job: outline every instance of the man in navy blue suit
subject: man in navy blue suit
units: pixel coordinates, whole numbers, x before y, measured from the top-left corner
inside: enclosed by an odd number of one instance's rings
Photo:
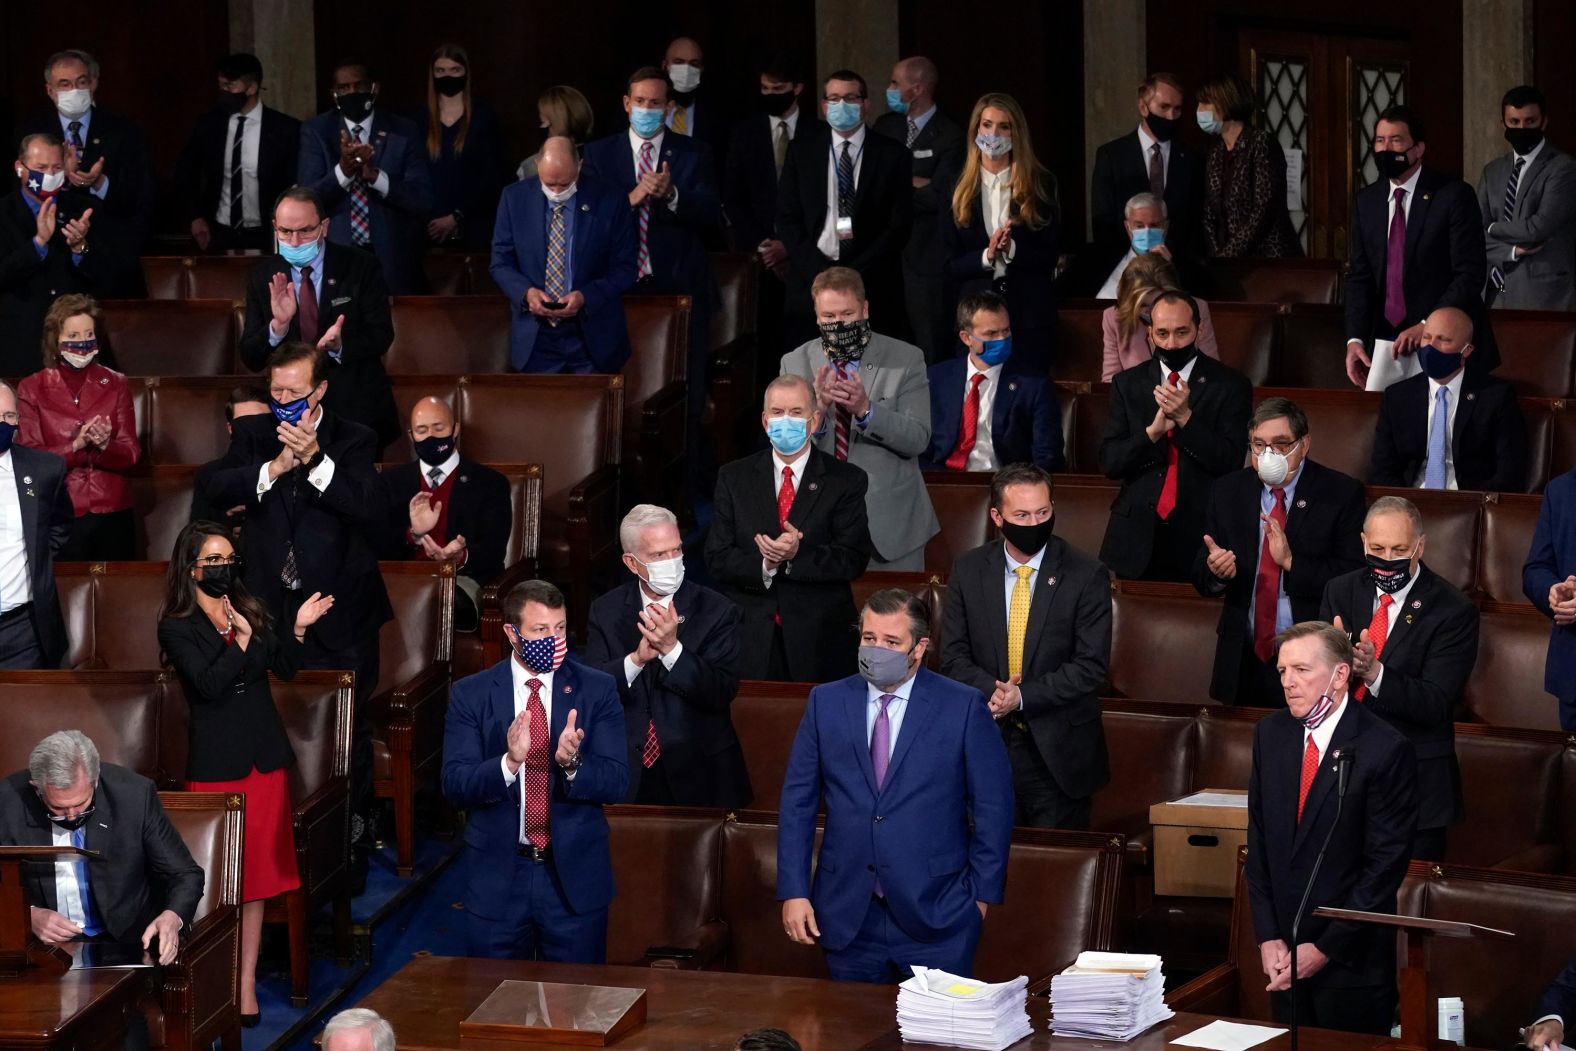
[[[1543,994],[1538,1007],[1540,1018],[1527,1030],[1524,1040],[1525,1046],[1536,1051],[1558,1051],[1565,1035],[1565,1023],[1567,1019],[1576,1019],[1576,956],[1571,961]]]
[[[1560,724],[1566,731],[1576,731],[1576,469],[1552,479],[1545,490],[1534,537],[1523,570],[1523,590],[1527,599],[1553,620],[1546,662],[1545,689],[1558,699]]]
[[[302,125],[298,182],[317,191],[332,217],[328,237],[334,243],[359,246],[375,254],[382,265],[386,282],[393,295],[418,294],[427,290],[421,260],[426,241],[425,225],[433,204],[431,179],[421,131],[413,123],[392,113],[374,109],[380,87],[364,62],[345,62],[334,69],[332,93],[335,109],[312,118]]]
[[[608,907],[614,894],[608,827],[601,805],[621,800],[627,785],[624,720],[614,681],[605,674],[567,658],[565,598],[555,585],[534,579],[515,586],[504,599],[503,612],[511,656],[505,661],[454,684],[446,722],[442,784],[448,802],[469,812],[466,827],[468,956],[601,964],[605,960]]]
[[[557,135],[545,141],[538,162],[537,175],[506,187],[499,201],[489,271],[511,303],[510,368],[523,372],[614,373],[621,369],[631,353],[621,297],[635,282],[636,252],[635,222],[620,193],[583,175],[573,140]]]
[[[962,297],[957,308],[957,334],[968,350],[968,355],[940,362],[928,368],[931,405],[931,443],[922,463],[924,469],[944,468],[961,471],[994,471],[1009,463],[1031,462],[1050,472],[1064,468],[1064,439],[1055,390],[1046,377],[1019,370],[1013,364],[1010,320],[1006,300],[993,290]]]
[[[834,980],[895,983],[909,975],[912,964],[933,967],[968,976],[988,904],[1002,901],[1014,810],[1012,776],[1005,747],[980,692],[922,668],[930,629],[925,605],[909,592],[893,588],[873,593],[862,610],[858,675],[813,689],[793,745],[780,801],[777,886],[786,934],[796,943],[821,945]],[[812,880],[812,855],[817,812],[824,794],[826,821],[818,868]]]

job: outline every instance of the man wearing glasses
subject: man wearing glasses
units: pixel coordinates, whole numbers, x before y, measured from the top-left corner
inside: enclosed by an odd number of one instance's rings
[[[838,70],[825,81],[821,111],[828,125],[803,130],[794,138],[783,167],[778,194],[777,233],[788,253],[789,273],[786,290],[785,349],[792,349],[817,336],[810,284],[821,271],[838,264],[857,270],[864,281],[874,328],[906,339],[907,325],[900,261],[913,214],[912,163],[907,148],[894,140],[866,132],[866,81],[855,71]]]
[[[1206,512],[1206,532],[1192,571],[1194,585],[1203,596],[1224,595],[1210,695],[1225,703],[1255,707],[1283,707],[1285,702],[1276,669],[1273,639],[1292,624],[1319,619],[1319,606],[1328,580],[1364,566],[1361,539],[1365,507],[1363,488],[1357,480],[1308,459],[1311,442],[1306,414],[1288,398],[1272,397],[1261,402],[1249,421],[1249,442],[1253,465],[1220,477],[1214,482]]]
[[[285,342],[305,342],[324,351],[330,384],[323,404],[329,411],[375,431],[379,449],[395,438],[400,427],[382,358],[392,343],[393,327],[388,290],[378,260],[371,254],[328,241],[329,218],[315,190],[297,186],[281,194],[272,214],[277,254],[264,257],[249,275],[245,317],[239,355],[250,370],[261,371],[271,352]]]
[[[65,482],[65,461],[53,454],[12,444],[19,424],[15,391],[0,381],[0,669],[25,669],[57,668],[65,652],[67,640],[54,579],[54,555],[68,541],[75,517]]]

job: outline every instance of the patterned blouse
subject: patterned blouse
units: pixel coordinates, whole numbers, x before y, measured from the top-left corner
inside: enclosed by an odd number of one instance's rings
[[[1223,138],[1216,138],[1207,150],[1204,224],[1207,252],[1210,258],[1268,257],[1295,257],[1304,254],[1287,210],[1286,171],[1284,155],[1277,142],[1262,129],[1245,127],[1232,150],[1227,149]]]

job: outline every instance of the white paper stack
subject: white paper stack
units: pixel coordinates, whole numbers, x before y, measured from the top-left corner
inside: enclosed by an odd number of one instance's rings
[[[1164,982],[1161,959],[1158,955],[1082,952],[1073,966],[1052,978],[1051,995],[1052,1014],[1051,1029],[1054,1035],[1127,1040],[1174,1014],[1163,1002]]]
[[[990,1051],[1001,1051],[1033,1033],[1027,1010],[1027,978],[1022,976],[1010,982],[990,984],[915,965],[914,976],[900,984],[897,999],[897,1019],[903,1042],[927,1043]]]

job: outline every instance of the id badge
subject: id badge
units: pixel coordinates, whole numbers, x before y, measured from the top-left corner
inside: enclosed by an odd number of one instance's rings
[[[836,218],[835,229],[838,240],[851,240],[853,236],[852,216],[840,216]]]

